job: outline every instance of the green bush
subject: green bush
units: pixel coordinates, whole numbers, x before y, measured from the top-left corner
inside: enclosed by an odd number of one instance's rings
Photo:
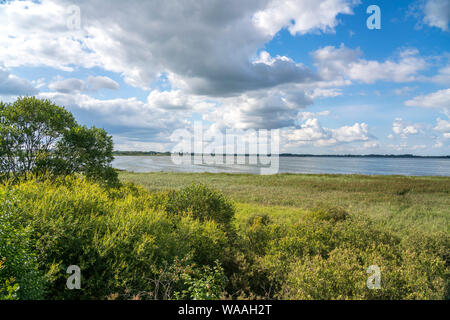
[[[191,215],[173,215],[151,207],[154,199],[151,194],[141,189],[126,186],[121,189],[107,189],[98,184],[90,182],[82,178],[68,177],[46,181],[29,180],[10,187],[4,186],[3,189],[14,189],[22,198],[14,204],[20,214],[20,222],[31,226],[40,269],[46,274],[47,297],[58,299],[79,299],[105,298],[115,292],[122,298],[137,295],[143,297],[150,297],[150,293],[155,291],[155,279],[159,278],[163,266],[172,264],[178,259],[189,257],[190,263],[205,267],[209,266],[214,267],[216,262],[224,263],[224,250],[229,246],[227,236],[222,227],[212,220],[200,220]],[[82,277],[81,290],[66,290],[66,268],[71,265],[79,265]]]
[[[196,300],[215,300],[220,299],[224,295],[227,278],[224,273],[224,271],[220,264],[218,262],[212,267],[207,265],[200,268],[193,268],[187,272],[185,271],[180,277],[186,287],[183,291],[175,293],[175,298],[180,299],[187,300],[191,299]]]
[[[32,243],[31,239],[32,231],[31,227],[25,227],[18,223],[17,209],[14,202],[17,201],[17,195],[12,192],[5,192],[5,190],[0,190],[0,299],[39,299],[43,298],[44,292],[44,279],[43,274],[39,271],[36,256],[32,249]]]
[[[416,246],[419,239],[404,241],[388,232],[379,229],[369,221],[357,219],[345,219],[336,224],[336,219],[321,219],[314,213],[307,215],[296,224],[275,226],[270,224],[265,227],[261,222],[261,218],[256,216],[241,231],[247,266],[240,277],[245,277],[248,288],[248,295],[255,294],[259,297],[283,299],[445,299],[448,295],[449,271],[445,258],[448,251],[448,235],[441,235],[427,239],[426,245]],[[382,282],[380,290],[369,290],[366,286],[367,268],[372,265],[378,265],[381,269]],[[265,249],[260,249],[257,244],[265,243]]]
[[[233,203],[229,200],[221,193],[215,190],[209,188],[201,184],[194,184],[178,191],[169,192],[165,208],[166,212],[175,215],[186,214],[190,214],[196,219],[203,221],[212,220],[228,229],[229,229],[235,212]]]
[[[350,216],[348,212],[343,208],[341,207],[331,206],[324,204],[318,204],[314,209],[309,212],[310,217],[313,217],[322,220],[328,220],[336,222],[342,221],[346,220]]]

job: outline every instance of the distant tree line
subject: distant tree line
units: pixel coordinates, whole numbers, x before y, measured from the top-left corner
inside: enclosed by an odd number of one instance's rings
[[[327,154],[323,155],[311,154],[300,154],[286,153],[282,153],[278,155],[281,157],[329,157],[352,158],[429,158],[446,159],[450,159],[450,155],[442,156],[421,156],[410,154],[403,154],[399,155],[389,154],[378,154],[356,155],[351,154],[343,155],[337,155]],[[164,156],[169,156],[173,153],[166,151],[168,152],[144,151],[114,151],[113,154],[119,156]],[[190,153],[191,155],[195,155],[194,153]],[[245,156],[249,156],[249,154],[245,154]],[[233,154],[236,156],[239,154]]]

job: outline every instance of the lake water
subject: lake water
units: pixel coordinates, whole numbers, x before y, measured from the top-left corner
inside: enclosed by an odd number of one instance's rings
[[[314,173],[339,174],[393,175],[420,176],[450,176],[450,159],[408,158],[352,158],[330,157],[279,157],[279,173]],[[179,165],[174,164],[170,156],[116,156],[113,165],[115,168],[129,171],[140,172],[157,172],[161,171],[174,172],[207,172],[216,173],[220,172],[233,173],[252,173],[256,174],[260,173],[260,166],[254,165],[219,165],[193,164],[193,161],[187,161]]]

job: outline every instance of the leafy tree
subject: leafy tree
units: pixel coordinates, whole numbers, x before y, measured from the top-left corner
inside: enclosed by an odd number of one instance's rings
[[[23,173],[32,171],[36,166],[36,160],[50,153],[50,152],[57,142],[63,138],[65,131],[76,126],[75,120],[71,113],[47,100],[40,100],[33,97],[20,98],[11,104],[2,104],[0,107],[0,133],[1,171],[13,176],[17,177]]]
[[[14,103],[0,103],[0,171],[5,175],[16,179],[30,173],[41,174],[47,172],[59,175],[81,173],[92,179],[105,181],[112,184],[118,183],[117,174],[111,166],[113,147],[112,139],[104,129],[90,128],[77,124],[72,114],[62,107],[56,105],[50,101],[33,97],[18,98]]]
[[[85,174],[87,178],[95,180],[102,180],[108,182],[108,184],[113,184],[117,183],[117,176],[116,172],[110,165],[113,159],[113,144],[112,137],[108,135],[104,129],[94,127],[90,128],[83,126],[78,126],[66,132],[64,139],[59,141],[57,146],[55,159],[59,162],[60,166],[56,166],[56,168],[61,168],[65,174],[81,173]]]

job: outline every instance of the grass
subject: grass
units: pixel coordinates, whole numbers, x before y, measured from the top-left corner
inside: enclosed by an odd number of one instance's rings
[[[203,183],[219,190],[236,201],[237,217],[238,221],[253,213],[268,213],[271,217],[294,223],[304,212],[320,204],[342,207],[355,216],[368,217],[384,228],[399,234],[415,232],[433,233],[441,231],[448,233],[450,217],[450,177],[420,177],[388,176],[293,174],[282,174],[270,176],[243,174],[185,173],[171,173],[165,172],[143,173],[120,172],[120,180],[136,183],[151,191],[159,191],[182,188],[193,183]]]

